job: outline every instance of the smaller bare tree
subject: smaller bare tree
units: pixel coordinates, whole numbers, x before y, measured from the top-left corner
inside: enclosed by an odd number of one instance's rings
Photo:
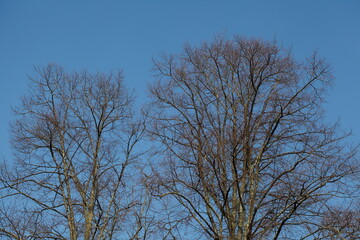
[[[0,235],[12,239],[118,239],[123,236],[124,223],[135,214],[131,211],[142,201],[135,197],[135,175],[131,166],[137,157],[134,148],[141,138],[144,128],[143,124],[134,120],[132,109],[133,98],[125,89],[121,72],[113,74],[90,74],[86,72],[66,73],[60,66],[49,65],[43,68],[36,68],[36,76],[31,78],[31,94],[23,98],[22,105],[15,111],[17,119],[11,126],[12,139],[16,160],[13,167],[2,166],[0,175],[2,207],[0,213]]]

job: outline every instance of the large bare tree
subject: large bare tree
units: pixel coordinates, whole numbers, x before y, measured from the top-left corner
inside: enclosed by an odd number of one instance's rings
[[[136,157],[134,147],[143,134],[143,125],[134,121],[132,109],[133,97],[125,89],[121,72],[110,74],[81,72],[67,73],[60,66],[50,65],[43,68],[36,68],[36,75],[31,78],[31,93],[23,98],[22,105],[15,110],[17,118],[12,125],[12,143],[16,158],[14,163],[2,166],[1,177],[0,235],[2,239],[128,239],[133,237],[126,233],[136,232],[124,228],[132,222],[136,223],[138,219],[131,219],[137,215],[132,210],[139,207],[141,200],[136,198],[134,173],[129,171]]]
[[[167,221],[163,225],[163,231],[171,231],[173,239],[215,239],[219,240],[280,239],[359,239],[359,229],[356,225],[356,214],[338,210],[340,205],[354,212],[351,200],[355,199],[358,168],[356,149],[346,144],[347,134],[339,133],[337,124],[331,125],[325,123],[322,104],[325,91],[332,79],[328,65],[315,54],[301,63],[295,60],[291,53],[272,42],[235,37],[232,41],[218,37],[212,42],[196,47],[186,46],[180,55],[165,56],[153,62],[157,80],[150,88],[151,101],[147,111],[150,121],[149,133],[159,148],[151,175],[147,176],[149,188],[154,196],[160,197],[168,210]],[[351,224],[337,229],[336,224],[343,225],[342,217]]]

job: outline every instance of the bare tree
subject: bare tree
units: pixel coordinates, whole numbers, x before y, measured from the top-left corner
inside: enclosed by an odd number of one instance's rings
[[[351,206],[350,201],[346,201],[354,191],[351,187],[358,178],[345,182],[358,171],[358,163],[355,157],[356,150],[345,143],[348,134],[339,134],[337,125],[326,124],[321,106],[324,94],[332,79],[328,65],[315,54],[302,63],[297,62],[290,52],[278,47],[276,43],[257,40],[249,40],[236,37],[229,41],[219,37],[212,42],[203,44],[199,47],[186,46],[181,54],[176,56],[166,56],[153,62],[158,81],[150,86],[151,101],[147,111],[150,121],[149,133],[159,147],[152,174],[148,179],[148,185],[153,195],[172,203],[170,218],[167,226],[173,229],[174,239],[279,239],[331,239],[324,231],[329,224],[329,210],[341,202]],[[183,234],[190,226],[193,230],[189,238]],[[336,214],[343,216],[351,216],[345,213]]]
[[[129,94],[124,86],[121,72],[115,74],[67,73],[62,68],[55,65],[49,65],[43,68],[36,68],[36,76],[31,78],[32,89],[30,95],[22,99],[22,106],[16,109],[17,120],[12,124],[12,142],[16,158],[12,168],[3,164],[0,177],[2,205],[0,215],[0,236],[16,239],[114,239],[125,238],[123,223],[133,216],[132,209],[141,203],[134,189],[134,173],[129,171],[136,157],[134,148],[143,134],[143,124],[134,121],[132,109],[133,97]]]

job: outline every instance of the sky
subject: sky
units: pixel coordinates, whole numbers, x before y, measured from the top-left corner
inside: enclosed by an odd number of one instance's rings
[[[353,131],[352,141],[360,143],[360,0],[304,0],[300,1],[290,0],[246,0],[118,0],[30,0],[0,0],[0,156],[6,160],[11,159],[9,124],[14,118],[11,107],[19,105],[21,97],[25,94],[29,86],[28,76],[33,74],[33,67],[55,63],[64,67],[66,71],[82,70],[86,69],[91,72],[106,72],[123,69],[125,77],[125,81],[129,89],[133,89],[138,98],[138,102],[145,102],[147,85],[154,80],[151,71],[153,58],[163,53],[179,53],[186,42],[194,46],[204,41],[211,41],[215,35],[222,34],[229,38],[235,35],[279,42],[283,46],[291,49],[296,59],[303,59],[308,56],[315,50],[332,66],[335,82],[326,99],[325,109],[328,121],[332,122],[340,119],[341,125],[344,129]]]

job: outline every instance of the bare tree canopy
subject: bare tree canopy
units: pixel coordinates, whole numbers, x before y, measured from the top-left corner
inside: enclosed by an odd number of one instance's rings
[[[13,162],[1,164],[0,173],[0,238],[21,240],[46,239],[129,239],[133,240],[164,239],[263,240],[360,239],[360,189],[358,147],[348,144],[350,133],[342,132],[337,123],[331,125],[325,120],[322,105],[326,91],[332,82],[332,75],[326,62],[315,54],[300,63],[289,51],[272,42],[236,37],[230,41],[218,36],[211,42],[206,42],[197,47],[185,46],[181,54],[164,56],[154,61],[155,82],[150,85],[150,100],[144,108],[145,120],[135,120],[133,109],[134,98],[124,87],[122,72],[110,73],[67,72],[59,66],[51,64],[43,68],[35,68],[35,75],[31,78],[31,92],[22,99],[22,105],[14,110],[16,117],[11,126],[12,143],[15,158]],[[150,140],[139,148],[138,144],[146,130]],[[152,147],[147,159],[139,159],[148,147]]]
[[[121,71],[115,74],[67,73],[60,66],[49,65],[43,68],[36,68],[36,75],[31,78],[32,89],[29,95],[23,99],[21,107],[16,109],[17,120],[12,125],[12,143],[16,157],[14,167],[3,165],[0,178],[2,191],[0,196],[3,203],[0,214],[0,239],[116,239],[128,232],[123,223],[132,221],[130,211],[140,202],[135,197],[133,180],[127,170],[135,159],[134,147],[142,135],[143,126],[134,122],[132,110],[133,97],[129,94],[124,86]]]
[[[331,84],[332,77],[327,64],[315,54],[301,63],[296,61],[290,52],[279,47],[276,43],[236,37],[229,41],[219,37],[212,42],[196,47],[186,46],[180,55],[170,55],[154,61],[157,82],[150,86],[151,101],[146,113],[150,118],[149,135],[156,141],[159,148],[152,174],[148,179],[148,185],[153,195],[161,198],[169,209],[168,218],[163,230],[170,232],[174,239],[215,239],[219,240],[280,239],[359,239],[359,219],[350,194],[358,194],[358,163],[356,157],[356,149],[346,144],[347,134],[339,133],[338,126],[326,124],[321,106],[326,88]],[[183,234],[186,230],[191,233],[189,237]]]

